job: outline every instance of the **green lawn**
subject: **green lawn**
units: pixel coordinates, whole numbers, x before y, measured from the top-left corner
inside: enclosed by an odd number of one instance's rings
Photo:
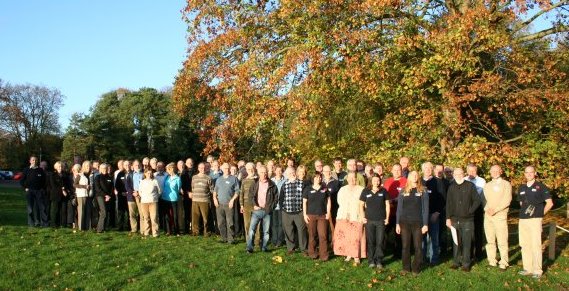
[[[566,239],[559,237],[561,244],[558,258],[552,262],[546,261],[547,271],[540,281],[518,275],[520,260],[519,248],[515,245],[511,249],[512,267],[505,272],[487,267],[484,262],[474,266],[471,273],[450,270],[448,261],[436,267],[425,269],[419,277],[400,276],[401,262],[388,260],[386,269],[381,272],[370,270],[365,264],[355,267],[336,257],[325,263],[313,261],[300,255],[286,256],[284,248],[265,253],[246,254],[244,242],[231,246],[217,243],[217,239],[185,236],[143,239],[138,236],[130,236],[124,232],[110,232],[99,234],[90,232],[74,233],[68,229],[41,229],[26,227],[25,201],[21,190],[0,185],[0,290],[61,289],[87,289],[91,290],[114,289],[149,290],[165,289],[210,290],[256,289],[275,290],[309,290],[359,290],[372,289],[454,290],[527,289],[569,289],[569,260]],[[280,263],[273,259],[277,256],[281,256],[284,262]],[[517,242],[515,235],[510,240]]]

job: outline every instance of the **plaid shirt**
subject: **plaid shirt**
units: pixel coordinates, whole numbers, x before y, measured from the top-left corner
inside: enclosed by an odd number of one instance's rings
[[[287,180],[282,187],[281,192],[282,198],[280,199],[282,202],[281,206],[284,211],[288,213],[294,213],[299,212],[303,210],[302,206],[303,206],[302,194],[303,186],[303,181],[299,180],[294,180],[296,181],[291,182]]]

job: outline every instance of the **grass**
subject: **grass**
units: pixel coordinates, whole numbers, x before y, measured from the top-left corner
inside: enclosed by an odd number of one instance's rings
[[[555,261],[545,261],[546,272],[540,280],[518,276],[521,260],[516,236],[511,237],[511,260],[513,266],[504,272],[488,268],[484,262],[475,265],[470,273],[451,270],[449,261],[435,267],[427,268],[417,277],[399,275],[401,261],[387,259],[386,269],[380,272],[368,269],[365,264],[356,267],[336,257],[325,263],[313,261],[298,254],[287,256],[284,248],[265,253],[246,254],[244,242],[231,246],[217,243],[216,237],[209,238],[185,236],[177,237],[161,237],[154,239],[145,239],[122,232],[111,231],[103,234],[84,232],[73,233],[70,229],[32,228],[26,227],[25,200],[21,190],[0,185],[0,290],[61,289],[77,289],[94,290],[111,289],[149,290],[166,289],[204,290],[245,290],[249,289],[286,290],[355,290],[378,289],[433,290],[438,289],[451,290],[528,289],[569,289],[569,253],[565,236],[558,237],[559,251]],[[276,262],[275,257],[282,257],[282,263]]]

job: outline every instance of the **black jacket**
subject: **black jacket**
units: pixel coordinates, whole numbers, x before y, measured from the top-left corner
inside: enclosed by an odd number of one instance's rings
[[[278,190],[276,184],[271,180],[267,178],[269,185],[267,191],[267,196],[265,205],[264,209],[268,215],[273,211],[277,203],[277,196]],[[250,188],[249,192],[249,196],[253,205],[259,206],[258,201],[258,197],[259,181],[260,180],[256,179],[254,184]]]
[[[50,198],[51,201],[59,201],[64,197],[63,194],[63,188],[67,188],[66,181],[66,177],[64,173],[60,174],[56,172],[52,172],[48,174],[48,191]]]
[[[113,183],[112,179],[109,174],[100,174],[95,176],[94,182],[94,186],[95,196],[99,197],[103,197],[106,195],[113,196]]]
[[[446,211],[447,218],[454,220],[472,220],[477,209],[480,206],[481,202],[480,198],[473,183],[465,181],[459,185],[455,182],[450,185],[447,192]]]
[[[23,188],[27,188],[31,190],[45,190],[47,183],[47,179],[45,171],[39,167],[34,168],[26,167],[23,172],[23,176],[20,182]]]

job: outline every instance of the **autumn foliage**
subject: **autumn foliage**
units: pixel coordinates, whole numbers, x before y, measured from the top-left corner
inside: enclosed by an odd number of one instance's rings
[[[473,162],[487,170],[492,163],[504,164],[506,174],[516,183],[520,182],[523,165],[536,164],[547,184],[562,191],[568,185],[569,81],[567,2],[503,1],[379,1],[375,0],[283,1],[193,1],[188,1],[183,13],[188,25],[189,55],[175,82],[173,101],[177,113],[191,116],[199,126],[201,139],[206,144],[205,153],[218,152],[223,159],[296,156],[306,163],[320,157],[358,157],[390,164],[403,154],[410,156],[415,166],[426,160],[457,165]],[[532,30],[534,23],[546,16],[553,19],[544,30]]]

